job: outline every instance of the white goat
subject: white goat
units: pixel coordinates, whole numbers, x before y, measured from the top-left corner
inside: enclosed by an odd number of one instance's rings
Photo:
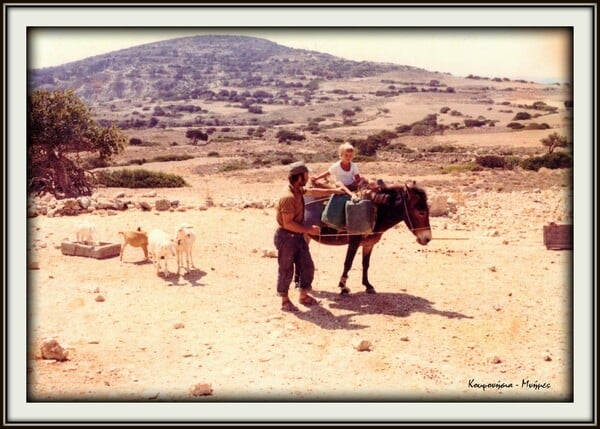
[[[193,246],[196,239],[196,235],[193,230],[193,226],[186,224],[181,224],[176,232],[177,252],[178,275],[180,270],[183,265],[183,257],[185,254],[186,262],[186,269],[188,273],[190,270],[190,261],[192,268],[196,268],[194,264],[192,255],[193,253]]]
[[[157,271],[157,275],[160,275],[160,261],[161,259],[165,261],[164,273],[165,277],[169,276],[168,265],[168,258],[176,256],[176,247],[175,240],[162,230],[154,229],[148,233],[148,252],[153,261]]]
[[[95,241],[96,233],[96,229],[94,225],[88,221],[83,221],[78,227],[76,233],[76,242],[94,245],[98,243]]]

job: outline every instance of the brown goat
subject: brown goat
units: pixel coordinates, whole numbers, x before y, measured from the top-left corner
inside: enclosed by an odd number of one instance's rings
[[[145,260],[148,260],[148,233],[140,230],[142,229],[138,227],[137,231],[120,231],[119,234],[123,236],[124,241],[121,247],[120,256],[120,260],[122,260],[124,249],[128,244],[134,247],[141,247],[144,253]]]

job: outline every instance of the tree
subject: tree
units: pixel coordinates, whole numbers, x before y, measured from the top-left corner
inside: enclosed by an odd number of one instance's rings
[[[58,199],[92,194],[91,174],[82,164],[81,153],[97,154],[99,164],[105,164],[112,156],[121,152],[125,146],[127,139],[120,129],[115,126],[102,127],[92,119],[90,109],[70,90],[64,91],[51,91],[38,90],[28,97],[29,110],[28,179],[28,193],[35,195],[50,193]]]
[[[186,132],[186,138],[192,140],[192,144],[195,145],[198,143],[198,140],[207,141],[208,139],[208,134],[202,132],[201,129],[188,129]]]
[[[540,140],[542,144],[548,148],[548,153],[553,153],[554,149],[558,147],[567,147],[568,142],[566,137],[562,136],[555,132]]]

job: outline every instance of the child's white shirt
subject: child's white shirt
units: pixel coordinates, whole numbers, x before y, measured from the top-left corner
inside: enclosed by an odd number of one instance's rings
[[[340,182],[347,186],[351,185],[355,180],[355,176],[359,174],[358,168],[355,163],[351,162],[349,171],[345,171],[341,166],[341,161],[338,161],[331,166],[328,171],[333,176]]]

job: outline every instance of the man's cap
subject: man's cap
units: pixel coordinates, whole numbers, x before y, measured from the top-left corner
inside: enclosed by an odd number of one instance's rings
[[[307,167],[303,161],[299,161],[289,165],[289,174],[293,174],[308,173],[309,171],[308,167]]]

